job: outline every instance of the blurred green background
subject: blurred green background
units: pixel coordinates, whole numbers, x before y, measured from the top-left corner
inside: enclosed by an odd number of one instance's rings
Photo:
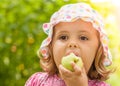
[[[116,22],[115,15],[115,6],[111,5],[113,4],[109,2],[103,2],[95,3],[97,2],[92,2],[92,0],[0,0],[0,86],[24,86],[24,84],[30,75],[36,72],[41,71],[41,69],[39,65],[39,58],[38,58],[36,53],[42,41],[46,36],[43,32],[42,28],[42,24],[45,22],[49,22],[49,19],[51,15],[63,5],[70,3],[83,2],[89,3],[90,5],[102,15],[105,21],[105,28],[107,32],[108,36],[110,40],[109,46],[113,56],[113,65],[110,67],[116,68],[116,72],[115,72],[111,75],[109,80],[107,82],[111,84],[113,86],[119,86],[120,74],[120,30],[118,26],[118,22]]]

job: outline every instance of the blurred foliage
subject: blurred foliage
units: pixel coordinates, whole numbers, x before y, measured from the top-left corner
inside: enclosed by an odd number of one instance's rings
[[[109,45],[111,49],[113,57],[113,62],[114,60],[113,67],[115,67],[115,68],[120,66],[119,61],[120,63],[120,39],[119,41],[120,36],[118,28],[115,21],[111,20],[110,20],[109,16],[110,18],[112,14],[114,9],[109,3],[93,3],[92,4],[90,0],[0,0],[0,86],[23,86],[25,82],[31,74],[42,70],[39,65],[39,59],[37,56],[36,52],[39,48],[41,42],[46,36],[43,32],[42,28],[42,24],[45,22],[49,22],[49,19],[51,15],[63,5],[68,3],[85,2],[91,4],[92,7],[97,10],[102,14],[105,19],[106,29],[111,42],[110,43]],[[118,86],[118,84],[120,77],[120,68],[117,68],[116,71],[111,77],[107,82],[114,86]]]

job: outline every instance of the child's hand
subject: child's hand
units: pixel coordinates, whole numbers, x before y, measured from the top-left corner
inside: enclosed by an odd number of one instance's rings
[[[80,68],[74,63],[71,63],[72,66],[74,70],[74,72],[72,72],[68,70],[61,65],[59,66],[59,70],[61,78],[64,80],[67,86],[88,86],[88,80],[87,75],[85,71],[84,67]]]

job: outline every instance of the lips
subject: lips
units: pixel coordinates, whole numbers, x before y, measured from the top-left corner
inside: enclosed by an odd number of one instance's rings
[[[66,55],[66,56],[70,54],[71,53],[75,53],[73,54],[77,56],[80,57],[79,53],[76,51],[68,51]]]

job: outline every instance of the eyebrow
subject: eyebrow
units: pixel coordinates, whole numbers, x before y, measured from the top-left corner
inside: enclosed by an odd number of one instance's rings
[[[69,32],[66,31],[59,31],[55,33],[54,36],[59,36],[61,34],[65,34]]]
[[[80,30],[79,29],[78,33],[89,33],[89,31],[87,31],[84,29]],[[66,33],[68,31],[64,30],[61,30],[63,31],[58,31],[57,34],[60,33]],[[56,29],[56,27],[53,28]],[[58,27],[58,29],[59,29],[59,28]]]
[[[63,33],[69,33],[66,31],[60,31],[56,32],[56,34]]]
[[[78,33],[89,33],[89,31],[81,30],[82,31],[78,31]]]

